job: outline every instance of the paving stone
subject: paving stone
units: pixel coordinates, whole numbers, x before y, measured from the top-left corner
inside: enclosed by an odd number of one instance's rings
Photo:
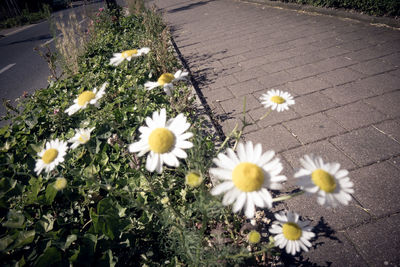
[[[245,60],[247,59],[243,56],[239,55],[237,56],[233,56],[225,58],[219,60],[220,63],[225,66],[228,65],[240,62],[244,60]]]
[[[396,77],[400,77],[400,68],[394,71],[388,72],[389,75],[392,75]]]
[[[284,125],[289,128],[292,133],[304,144],[321,140],[331,136],[334,136],[345,131],[342,127],[332,120],[325,115],[320,113],[319,113],[288,122],[285,122]],[[311,132],[310,129],[314,129]]]
[[[298,67],[312,63],[315,64],[320,61],[324,59],[324,57],[313,54],[309,54],[305,55],[298,55],[292,58],[290,58],[286,61],[288,62],[297,67]]]
[[[384,73],[384,74],[377,75],[366,78],[360,81],[359,80],[359,85],[364,87],[372,91],[377,95],[393,91],[399,89],[400,89],[400,78],[394,77],[388,73]]]
[[[311,77],[300,80],[287,83],[287,86],[290,90],[290,92],[293,92],[297,94],[297,95],[301,95],[310,93],[314,92],[331,87],[332,86],[328,83],[316,77]]]
[[[389,159],[388,162],[399,169],[400,171],[400,157],[396,157]]]
[[[340,164],[342,168],[347,170],[357,168],[357,166],[348,157],[326,140],[306,145],[283,152],[282,154],[286,160],[290,163],[292,167],[296,170],[302,167],[299,160],[301,158],[305,155],[313,154],[321,157],[326,162],[336,162]]]
[[[248,112],[248,113],[252,118],[253,120],[257,121],[257,124],[262,128],[273,125],[282,123],[297,118],[301,116],[299,115],[291,109],[282,112],[270,111],[269,115],[263,119],[259,120],[262,117],[270,110],[263,107]]]
[[[285,129],[282,125],[277,125],[273,126],[267,127],[251,133],[245,135],[245,139],[253,141],[253,143],[262,143],[264,150],[273,150],[276,152],[280,152],[300,145],[300,143],[294,138],[290,132]]]
[[[357,247],[369,264],[371,266],[399,266],[400,260],[400,255],[398,251],[400,244],[400,230],[399,226],[400,222],[400,214],[395,214],[388,217],[380,219],[373,223],[363,225],[353,230],[348,230],[346,231],[352,241]]]
[[[229,115],[230,116],[218,116],[222,118],[221,120],[220,118],[220,123],[222,127],[222,129],[225,135],[228,136],[232,131],[235,127],[237,123],[238,126],[237,131],[241,130],[241,129],[243,125],[240,119],[241,118],[237,116],[233,116]],[[250,119],[252,118],[247,118],[248,122],[252,123],[252,124],[246,127],[243,132],[245,134],[251,132],[253,132],[259,130],[259,127]],[[228,117],[226,118],[223,117]]]
[[[361,40],[356,40],[349,42],[344,42],[338,46],[344,49],[352,51],[356,51],[364,49],[368,47],[373,46],[369,43]],[[341,38],[340,35],[339,38]]]
[[[248,60],[239,62],[239,66],[241,66],[244,70],[256,67],[261,66],[267,63],[269,63],[268,62],[267,58],[263,57],[259,57],[255,58],[252,58]]]
[[[211,80],[206,83],[209,84],[209,87],[211,90],[231,85],[236,84],[238,83],[237,79],[232,75],[228,75],[228,76],[219,77],[216,79]]]
[[[398,212],[400,212],[400,205],[398,201],[394,201],[393,196],[399,196],[400,192],[399,171],[396,167],[392,166],[389,162],[385,161],[355,170],[350,173],[351,180],[353,181],[355,191],[354,196],[372,215],[377,217]]]
[[[333,47],[332,47],[315,52],[314,53],[325,58],[328,58],[342,55],[346,54],[347,55],[350,51],[339,47],[337,46]]]
[[[255,108],[262,106],[259,102],[253,95],[249,94],[239,98],[233,98],[228,100],[222,101],[219,102],[225,112],[231,115],[236,114],[243,113],[244,99],[246,96],[246,111],[248,111]]]
[[[242,68],[236,63],[232,63],[234,64],[225,65],[221,68],[220,69],[216,69],[216,74],[219,76],[225,76],[230,75],[239,72],[243,71],[242,70]]]
[[[258,67],[257,67],[250,69],[241,71],[233,74],[238,81],[241,82],[247,81],[252,79],[256,79],[260,77],[264,77],[266,74],[266,72]]]
[[[372,98],[366,99],[365,101],[369,104],[376,108],[378,110],[386,114],[392,118],[398,117],[400,114],[400,90],[390,93],[386,94]]]
[[[260,67],[263,70],[268,73],[275,73],[286,69],[293,68],[294,66],[294,65],[285,60],[284,61],[280,61],[267,64]]]
[[[369,47],[358,51],[346,54],[346,56],[354,60],[360,61],[360,62],[382,57],[391,53],[390,51],[386,51],[382,49],[377,49],[376,45],[372,47]]]
[[[322,91],[320,92],[323,94],[327,96],[335,102],[342,105],[354,102],[370,97],[374,96],[377,94],[375,92],[363,86],[363,84],[359,82],[355,82],[357,83],[352,83],[334,87],[329,88]]]
[[[324,95],[318,92],[314,92],[314,93],[298,97],[295,98],[295,105],[293,105],[293,109],[299,114],[303,116],[309,115],[318,112],[332,108],[336,107],[338,105]]]
[[[337,69],[357,64],[358,63],[344,56],[339,56],[337,57],[330,58],[314,63],[313,65],[319,69],[324,72],[326,72]]]
[[[395,66],[386,62],[385,62],[381,59],[373,59],[375,60],[366,61],[350,67],[349,68],[358,72],[370,75],[373,75],[386,72],[389,71],[394,70],[397,68]]]
[[[383,60],[383,61],[393,65],[394,66],[399,67],[400,65],[400,52],[396,53],[379,58]]]
[[[223,87],[218,89],[212,90],[203,90],[202,93],[205,98],[206,98],[207,102],[211,102],[209,103],[215,102],[219,102],[230,99],[234,98],[234,96],[227,88]]]
[[[330,142],[343,151],[348,156],[354,160],[359,166],[364,166],[387,159],[392,156],[396,155],[400,153],[400,145],[385,135],[381,133],[372,127],[367,127],[338,136],[331,138]]]
[[[288,73],[284,71],[281,71],[276,73],[270,74],[268,74],[262,77],[258,78],[258,80],[264,87],[265,88],[272,88],[276,86],[284,84],[290,81],[294,80]]]
[[[306,65],[290,69],[287,70],[290,76],[296,79],[302,79],[308,77],[309,77],[323,73],[324,71],[320,69],[312,64],[307,64],[309,65]]]
[[[354,103],[350,104],[326,111],[326,114],[333,119],[342,126],[348,130],[351,130],[370,125],[374,123],[379,122],[387,118],[387,116],[378,111],[366,104],[361,101]]]
[[[345,266],[360,267],[364,267],[368,264],[363,260],[362,256],[358,253],[350,241],[346,237],[343,233],[338,232],[330,235],[326,236],[321,235],[317,240],[313,242],[314,246],[309,252],[301,254],[302,259],[296,260],[298,261],[289,260],[285,262],[285,266],[324,266],[335,267],[333,266],[341,267]],[[299,258],[300,257],[296,257],[295,260]]]
[[[353,199],[346,207],[342,205],[336,208],[327,208],[322,206],[317,203],[317,196],[314,194],[303,194],[303,195],[295,197],[285,202],[289,209],[296,212],[310,220],[311,220],[315,223],[322,220],[327,224],[327,226],[333,230],[338,231],[345,229],[349,227],[364,223],[371,219],[371,216],[361,208],[357,206],[357,202]]]
[[[352,70],[348,68],[342,68],[340,69],[335,70],[322,74],[318,75],[317,77],[326,81],[332,85],[336,86],[339,85],[358,80],[366,76],[358,72]]]
[[[228,89],[237,97],[241,97],[245,95],[250,94],[254,92],[262,90],[266,88],[263,84],[254,79],[250,80],[232,85],[228,86]]]
[[[376,125],[374,126],[391,138],[396,140],[399,144],[400,142],[400,122],[395,120],[389,120]]]

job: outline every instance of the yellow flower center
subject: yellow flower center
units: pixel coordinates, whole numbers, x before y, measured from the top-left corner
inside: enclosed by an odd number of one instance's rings
[[[259,232],[254,230],[252,230],[248,235],[248,239],[249,243],[254,243],[252,244],[259,243],[261,239],[261,236]]]
[[[57,189],[55,190],[60,190],[64,189],[67,185],[67,180],[64,178],[57,178],[56,183],[55,181],[54,187]]]
[[[161,203],[163,204],[167,204],[169,202],[169,198],[167,197],[165,197],[161,199]]]
[[[132,50],[123,51],[122,53],[122,57],[125,58],[133,56],[131,55],[136,55],[138,51],[136,50],[138,49],[134,49]]]
[[[169,73],[166,73],[162,74],[159,78],[157,82],[160,84],[159,85],[163,86],[164,84],[171,83],[171,81],[175,78],[173,74]]]
[[[290,222],[283,224],[282,230],[284,237],[288,240],[299,240],[302,234],[302,232],[301,228],[295,223]]]
[[[48,164],[54,161],[55,159],[58,155],[58,150],[53,148],[49,148],[51,149],[46,150],[43,155],[42,158],[43,162],[47,164]]]
[[[191,187],[196,187],[200,185],[202,181],[202,178],[198,173],[194,172],[189,172],[186,176],[186,184],[190,186]]]
[[[89,139],[88,135],[84,134],[81,134],[78,139],[81,144],[84,144],[88,142],[89,140]]]
[[[96,95],[91,91],[85,91],[78,96],[78,101],[77,101],[79,106],[84,106],[86,103],[95,98]]]
[[[153,130],[149,136],[148,141],[150,148],[153,152],[162,154],[167,152],[170,151],[175,141],[175,137],[173,133],[169,130],[165,128],[158,128],[154,130]]]
[[[279,96],[273,96],[269,99],[273,102],[279,104],[285,103],[286,101],[285,99]]]
[[[264,181],[264,176],[263,172],[261,168],[255,164],[247,162],[242,162],[235,167],[232,173],[232,179],[235,186],[239,189],[244,192],[249,192],[256,191],[260,189]]]
[[[311,177],[312,180],[315,185],[316,185],[322,190],[328,193],[332,193],[336,188],[336,183],[334,177],[327,172],[321,169],[316,169],[316,170],[312,172]]]

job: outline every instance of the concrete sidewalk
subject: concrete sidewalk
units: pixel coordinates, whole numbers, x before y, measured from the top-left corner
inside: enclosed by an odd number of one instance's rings
[[[201,92],[227,135],[241,116],[243,99],[246,95],[249,117],[254,121],[261,117],[266,111],[259,102],[259,96],[272,88],[290,92],[295,98],[296,104],[288,111],[279,113],[273,112],[265,119],[246,129],[244,139],[262,143],[264,150],[271,149],[276,150],[284,165],[288,180],[287,191],[293,190],[293,170],[299,166],[299,157],[309,153],[320,155],[327,161],[335,161],[350,171],[350,177],[355,185],[354,201],[348,206],[330,210],[320,207],[314,198],[303,196],[293,199],[278,207],[290,209],[311,220],[318,236],[311,251],[300,255],[292,262],[296,265],[339,266],[400,266],[400,171],[400,31],[330,16],[306,13],[232,0],[159,0],[154,2],[163,11],[179,50],[187,63]]]

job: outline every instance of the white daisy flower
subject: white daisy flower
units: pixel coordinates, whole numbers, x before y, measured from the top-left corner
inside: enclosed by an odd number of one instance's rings
[[[294,177],[299,179],[298,184],[301,188],[303,190],[308,193],[318,193],[317,201],[320,205],[324,205],[328,207],[335,207],[339,204],[347,205],[352,198],[350,194],[354,193],[353,184],[348,176],[349,172],[346,170],[340,168],[340,163],[324,163],[321,157],[316,157],[312,155],[305,155],[300,161],[303,167],[299,171],[295,173]]]
[[[104,83],[101,87],[99,91],[98,92],[96,87],[93,91],[85,91],[80,94],[74,101],[74,104],[64,111],[70,115],[71,115],[75,113],[81,109],[85,109],[86,108],[88,104],[97,104],[97,102],[105,93],[105,88],[108,84],[109,83]]]
[[[117,66],[122,63],[125,59],[129,61],[134,57],[138,57],[145,54],[149,53],[150,49],[151,48],[145,47],[144,48],[138,49],[127,50],[122,52],[123,53],[114,53],[112,59],[111,57],[109,65]]]
[[[38,153],[39,158],[36,163],[35,167],[35,171],[38,175],[42,172],[43,168],[48,173],[54,169],[58,164],[64,161],[64,157],[68,148],[67,142],[61,141],[57,139],[50,141],[46,143],[45,149]]]
[[[279,91],[281,90],[275,90],[273,89],[264,94],[260,97],[261,103],[265,106],[263,107],[267,108],[271,107],[272,110],[277,110],[277,112],[282,112],[280,111],[288,110],[290,105],[294,105],[295,101],[291,95],[287,92]]]
[[[210,173],[223,182],[212,189],[211,194],[218,195],[225,193],[222,202],[225,205],[230,205],[234,203],[233,208],[233,212],[238,212],[245,206],[245,214],[247,218],[254,218],[255,206],[262,208],[272,208],[272,197],[267,188],[274,190],[281,189],[282,185],[280,183],[286,180],[285,176],[280,174],[283,168],[279,158],[272,159],[275,155],[274,151],[268,151],[263,154],[261,144],[254,145],[250,140],[247,144],[239,143],[237,150],[237,154],[230,148],[227,149],[227,155],[220,153],[212,160],[219,168],[210,168]]]
[[[274,222],[269,230],[270,233],[274,234],[275,245],[282,249],[282,248],[286,247],[286,253],[294,255],[302,249],[307,252],[308,248],[312,246],[309,240],[313,238],[316,234],[311,231],[312,228],[309,221],[303,221],[299,220],[299,215],[294,212],[288,211],[286,216],[284,212],[274,214],[277,221]]]
[[[151,172],[157,171],[158,173],[162,173],[162,167],[164,163],[169,166],[174,167],[179,167],[179,162],[177,158],[186,158],[188,154],[182,149],[188,149],[194,146],[193,144],[186,140],[194,135],[189,132],[184,133],[190,127],[190,123],[186,123],[186,117],[182,114],[180,114],[176,117],[167,121],[166,118],[166,110],[161,108],[160,112],[154,111],[152,118],[148,117],[146,119],[147,126],[143,126],[138,129],[141,133],[139,141],[129,145],[129,152],[139,152],[138,156],[140,157],[149,152],[146,162],[146,169]]]
[[[185,80],[188,75],[188,72],[184,72],[180,70],[178,70],[174,75],[170,73],[165,73],[163,74],[158,78],[157,82],[146,82],[144,85],[147,90],[150,90],[160,86],[163,86],[163,88],[167,95],[171,96],[171,91],[174,87],[173,86],[173,82],[181,80]]]
[[[90,139],[90,136],[91,132],[96,128],[92,127],[94,128],[85,129],[81,128],[79,129],[75,129],[75,136],[68,140],[69,143],[74,143],[71,145],[71,149],[74,149],[78,147],[79,145],[87,143]]]

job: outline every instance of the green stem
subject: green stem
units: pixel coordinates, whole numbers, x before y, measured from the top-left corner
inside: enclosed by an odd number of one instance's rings
[[[217,156],[223,148],[231,137],[236,131],[238,127],[238,123],[237,123],[234,128],[231,132],[225,139],[223,143],[222,143],[220,147],[216,153]]]
[[[295,193],[294,193],[290,195],[286,195],[279,197],[273,199],[272,202],[275,202],[288,200],[294,197],[301,195],[305,193],[304,191],[300,191]]]
[[[263,120],[265,118],[271,113],[272,109],[271,109],[267,110],[267,111],[263,116],[259,118],[257,122]]]

